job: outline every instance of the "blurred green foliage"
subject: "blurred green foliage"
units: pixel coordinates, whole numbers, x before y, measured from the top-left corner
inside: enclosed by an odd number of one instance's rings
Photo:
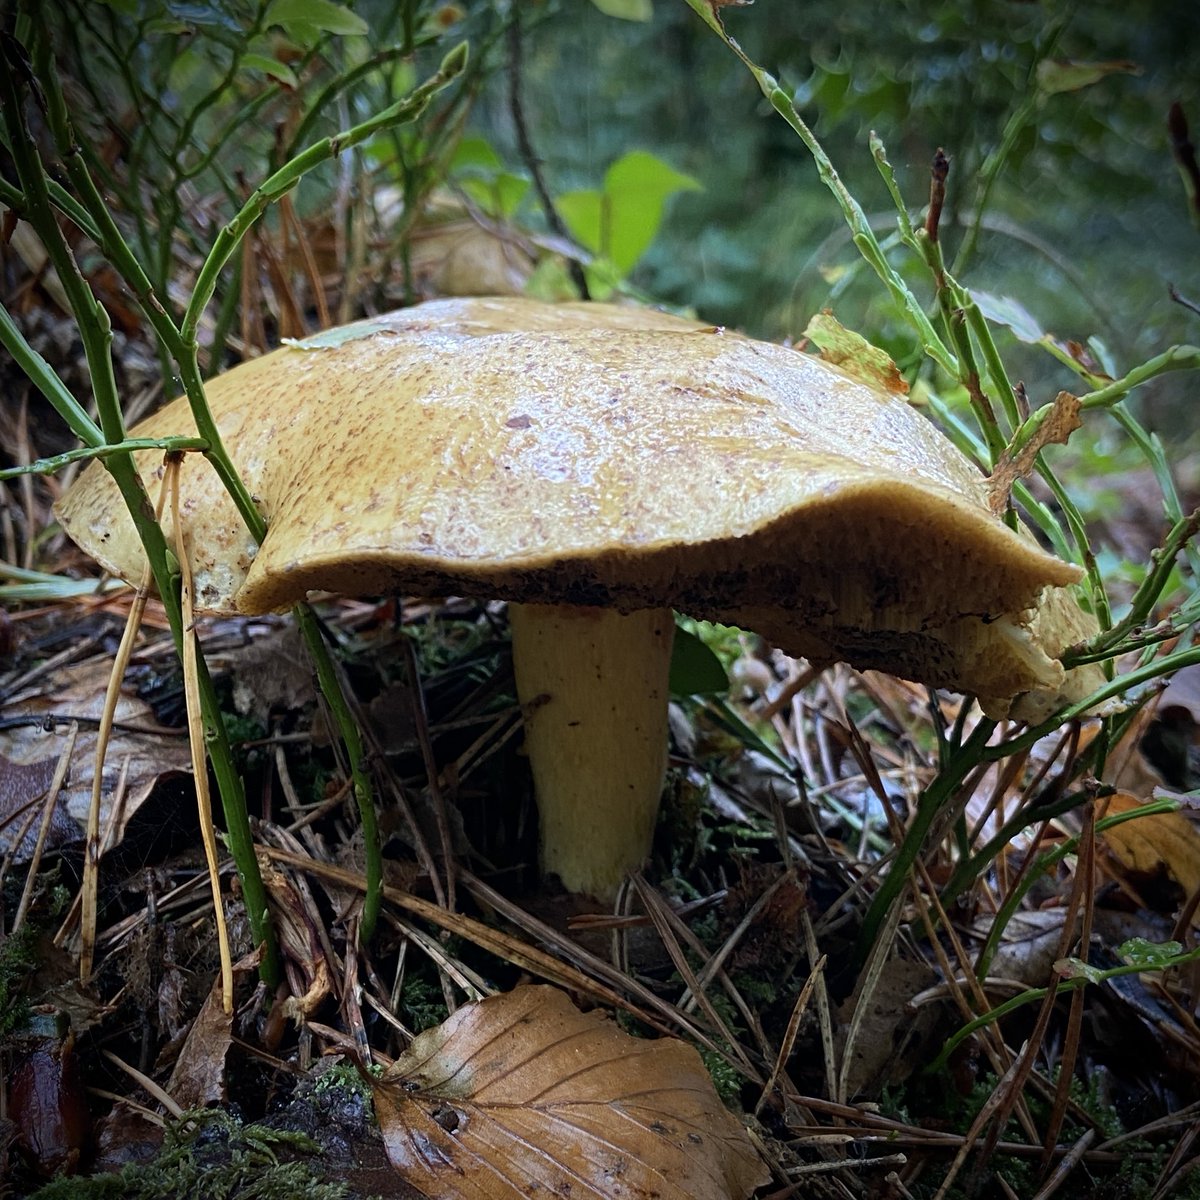
[[[928,6],[907,0],[881,7],[820,0],[801,6],[761,0],[757,5],[722,9],[729,32],[790,91],[850,188],[886,234],[895,220],[866,143],[870,129],[882,137],[913,211],[926,203],[933,152],[941,145],[953,161],[942,228],[948,261],[953,261],[978,202],[981,171],[1013,115],[1041,79],[1042,91],[1071,84],[1035,104],[992,191],[967,279],[972,286],[1018,300],[1055,334],[1083,342],[1098,334],[1123,369],[1170,341],[1197,340],[1197,317],[1168,297],[1168,284],[1195,293],[1199,247],[1172,159],[1165,121],[1169,104],[1178,100],[1200,129],[1200,6],[1039,4],[1002,0]],[[804,149],[769,110],[751,81],[684,4],[657,0],[650,22],[614,20],[590,4],[565,0],[528,31],[524,78],[529,123],[553,194],[596,185],[611,162],[631,149],[647,149],[702,185],[675,198],[665,225],[634,278],[647,293],[767,337],[799,336],[811,314],[834,302],[845,319],[911,366],[915,347],[909,331],[862,264]],[[486,91],[473,120],[506,161],[516,162],[506,106]],[[1018,375],[1065,387],[1070,376],[1011,338],[1004,346]],[[1059,63],[1122,64],[1094,80],[1064,75]],[[1178,380],[1149,388],[1143,403],[1164,406],[1183,394]],[[924,275],[911,263],[917,288]]]

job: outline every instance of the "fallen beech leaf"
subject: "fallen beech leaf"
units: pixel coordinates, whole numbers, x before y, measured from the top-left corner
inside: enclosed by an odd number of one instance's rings
[[[1011,447],[1002,454],[989,480],[989,506],[996,515],[1002,514],[1009,502],[1010,493],[1016,480],[1028,474],[1033,468],[1037,456],[1048,444],[1066,444],[1071,433],[1081,426],[1081,400],[1067,391],[1060,391],[1042,422],[1014,453]]]
[[[225,1059],[232,1040],[233,1014],[224,1012],[221,987],[219,977],[210,991],[188,1033],[166,1088],[169,1095],[184,1109],[224,1102],[226,1097],[225,1074]]]
[[[91,798],[98,724],[111,667],[109,660],[99,657],[42,673],[30,689],[5,700],[6,715],[17,719],[0,732],[0,775],[7,776],[16,766],[53,773],[67,735],[68,721],[80,721],[68,779],[58,795],[45,849],[51,852],[82,844]],[[110,831],[109,849],[121,842],[127,825],[161,780],[191,773],[191,759],[186,739],[176,730],[159,726],[148,703],[123,689],[116,708],[116,725],[105,760],[100,822],[101,831]],[[10,816],[26,790],[36,785],[36,774],[16,776],[0,799],[0,816]],[[0,857],[9,852],[21,818],[0,829]],[[38,833],[35,824],[16,853],[16,862],[25,862]],[[119,812],[114,820],[113,803],[120,787],[124,789]]]
[[[676,1039],[641,1040],[628,1035],[599,1013],[580,1013],[562,992],[547,986],[525,986],[460,1008],[448,1021],[419,1035],[375,1087],[375,1107],[389,1160],[410,1184],[438,1200],[507,1200],[539,1194],[573,1199],[742,1200],[770,1177],[741,1124],[723,1107],[696,1051]]]
[[[203,1107],[215,1103],[224,1103],[226,1095],[225,1062],[233,1037],[233,1012],[225,1012],[219,974],[186,1036],[165,1091],[184,1109]],[[235,984],[257,971],[262,951],[256,949],[238,960],[233,966]]]
[[[905,395],[909,389],[897,366],[886,352],[870,343],[859,334],[842,326],[828,309],[812,316],[803,334],[820,348],[822,359],[840,367],[848,373],[868,384],[896,394]]]
[[[1181,812],[1153,813],[1103,830],[1101,835],[1112,853],[1127,869],[1150,874],[1163,870],[1190,896],[1200,887],[1200,830]],[[1137,809],[1142,804],[1134,795],[1119,791],[1105,801],[1107,816]],[[1192,922],[1200,927],[1200,914]]]

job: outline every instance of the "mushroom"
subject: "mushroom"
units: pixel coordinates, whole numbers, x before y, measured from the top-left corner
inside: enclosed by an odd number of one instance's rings
[[[510,600],[515,672],[540,815],[543,867],[571,890],[607,898],[648,853],[664,775],[672,610],[753,630],[780,647],[821,665],[838,660],[977,695],[989,715],[1047,712],[1097,686],[1095,669],[1065,673],[1056,656],[1087,632],[1089,620],[1066,589],[1080,574],[989,513],[984,478],[930,422],[897,395],[881,393],[807,354],[660,313],[614,306],[494,298],[433,301],[297,342],[215,377],[207,386],[209,403],[230,454],[268,523],[264,543],[256,547],[205,459],[190,455],[181,472],[182,511],[189,523],[197,604],[204,610],[253,614],[285,608],[315,589],[352,594],[473,594]],[[106,471],[92,464],[57,507],[64,529],[112,573],[137,580],[144,560],[134,528]],[[187,403],[177,400],[130,432],[147,437],[194,431]],[[153,500],[161,471],[151,451],[138,461]]]

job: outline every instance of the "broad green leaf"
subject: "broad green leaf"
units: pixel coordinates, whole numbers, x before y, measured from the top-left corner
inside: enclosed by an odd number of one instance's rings
[[[513,215],[531,186],[530,181],[517,175],[502,171],[490,178],[478,177],[463,179],[460,185],[465,193],[488,215],[507,219]]]
[[[368,25],[363,19],[349,9],[330,0],[271,0],[265,19],[266,25],[280,25],[290,32],[297,26],[306,26],[337,35],[365,35],[368,31]]]
[[[606,174],[604,186],[608,222],[606,255],[622,273],[627,274],[649,246],[658,230],[666,200],[674,193],[687,190],[702,190],[699,182],[645,151],[632,151],[613,164]]]
[[[669,686],[672,694],[678,696],[713,694],[727,694],[729,689],[729,679],[718,657],[708,645],[692,632],[677,625],[670,666]]]
[[[556,207],[572,236],[581,246],[595,254],[601,253],[602,231],[602,194],[592,189],[564,193],[557,198]]]
[[[588,250],[607,259],[621,276],[626,276],[652,242],[661,222],[665,202],[674,193],[684,190],[700,190],[701,185],[690,176],[676,170],[647,151],[632,151],[613,163],[606,174],[602,193],[593,189],[568,193],[558,199],[559,211],[573,236]]]
[[[653,13],[653,7],[652,0],[591,0],[596,8],[606,15],[623,20],[645,22],[651,20]]]
[[[451,162],[451,171],[475,168],[481,168],[489,172],[502,170],[503,164],[493,147],[486,139],[476,136],[463,137],[457,146]]]
[[[240,66],[243,71],[259,71],[276,80],[288,88],[293,90],[299,87],[299,82],[294,72],[285,64],[269,56],[255,53],[247,53],[241,57]]]
[[[1076,62],[1045,59],[1038,64],[1036,73],[1037,83],[1042,92],[1049,94],[1080,90],[1098,82],[1113,73],[1140,74],[1142,69],[1137,63],[1127,60],[1100,62]]]

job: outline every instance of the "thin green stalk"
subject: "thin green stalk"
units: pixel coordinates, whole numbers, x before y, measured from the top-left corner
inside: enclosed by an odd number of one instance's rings
[[[836,199],[850,228],[854,244],[876,272],[904,314],[917,331],[924,349],[949,375],[957,379],[959,370],[955,357],[938,335],[921,305],[887,259],[872,230],[865,212],[843,183],[820,143],[800,116],[791,99],[771,74],[758,66],[726,32],[716,9],[708,0],[686,0],[690,7],[722,40],[752,74],[769,103],[799,136],[813,157],[819,176]]]
[[[1078,849],[1079,835],[1073,835],[1042,853],[1025,873],[1020,882],[1005,898],[992,921],[987,936],[978,956],[977,976],[982,979],[987,975],[999,946],[1005,930],[1020,908],[1029,891],[1055,866]],[[1095,831],[1098,834],[1131,820],[1178,810],[1178,803],[1170,799],[1160,799],[1135,809],[1110,815],[1096,822]],[[1066,798],[1061,802],[1028,813],[1029,823],[1068,811],[1062,805],[1069,799],[1072,806],[1079,805],[1098,793],[1080,792]]]
[[[363,833],[366,884],[359,936],[365,945],[374,935],[381,903],[383,866],[371,780],[365,766],[366,758],[359,728],[342,691],[334,665],[313,610],[307,605],[297,605],[293,611],[316,668],[319,686],[332,714],[347,752],[352,783]]]
[[[58,226],[44,170],[24,121],[24,97],[17,85],[19,64],[9,63],[14,69],[0,71],[0,105],[9,134],[10,150],[24,194],[24,214],[38,234],[66,292],[80,331],[100,417],[100,443],[115,446],[126,439],[110,353],[111,327],[107,316],[82,276]],[[200,686],[205,736],[225,804],[229,837],[241,874],[246,905],[255,940],[264,946],[263,977],[277,982],[281,975],[273,932],[266,918],[267,903],[250,836],[244,794],[231,754],[212,681],[201,663]],[[130,452],[109,453],[104,462],[120,491],[141,538],[179,651],[182,647],[182,621],[177,588],[161,527],[154,517]]]
[[[204,451],[208,445],[203,439],[190,437],[166,437],[162,438],[129,438],[117,444],[84,447],[71,450],[24,465],[0,470],[0,481],[28,474],[53,474],[72,462],[97,458],[102,459],[114,454],[151,449],[166,451]]]
[[[922,794],[918,802],[917,811],[901,844],[897,846],[887,874],[871,901],[856,943],[854,958],[859,965],[865,962],[891,907],[898,899],[909,880],[909,873],[924,848],[926,837],[936,817],[951,800],[955,791],[967,774],[980,760],[987,742],[995,728],[995,721],[982,720]]]
[[[105,441],[104,433],[83,408],[41,354],[31,347],[5,307],[0,303],[0,342],[29,379],[81,442],[93,447],[103,445]]]
[[[948,910],[955,901],[994,861],[999,854],[1022,832],[1033,825],[1070,811],[1087,800],[1111,794],[1111,789],[1097,792],[1093,789],[1085,792],[1075,792],[1046,803],[1035,803],[1019,810],[1005,822],[998,832],[972,855],[962,858],[939,894],[942,906]]]
[[[1086,409],[1111,406],[1138,386],[1165,373],[1180,370],[1200,370],[1200,347],[1187,344],[1173,346],[1140,364],[1125,375],[1081,397],[1082,405]]]
[[[320,90],[307,108],[290,137],[281,156],[285,162],[296,153],[296,148],[304,144],[317,120],[330,102],[375,70],[408,55],[402,47],[391,47],[372,54],[369,58],[350,69],[337,75]]]
[[[222,228],[199,274],[181,326],[181,333],[185,343],[195,345],[200,317],[212,296],[221,271],[247,231],[269,205],[294,188],[303,176],[315,167],[393,125],[416,119],[436,95],[462,73],[467,63],[467,45],[462,43],[447,54],[437,72],[408,96],[361,123],[332,137],[326,137],[303,150],[259,185],[237,214]]]

